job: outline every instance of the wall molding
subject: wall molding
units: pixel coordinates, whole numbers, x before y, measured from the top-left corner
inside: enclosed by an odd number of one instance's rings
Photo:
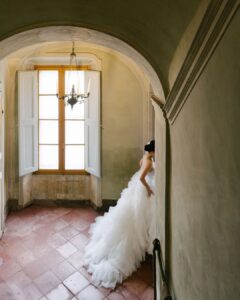
[[[240,0],[212,0],[209,5],[204,16],[197,32],[177,77],[164,105],[164,109],[171,124],[173,124],[180,111],[187,99],[190,93],[215,49],[226,30],[238,8],[240,3]]]

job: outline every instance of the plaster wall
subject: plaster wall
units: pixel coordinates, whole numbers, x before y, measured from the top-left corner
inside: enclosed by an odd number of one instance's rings
[[[216,299],[220,300],[240,298],[240,258],[239,254],[240,244],[239,240],[240,228],[240,187],[239,183],[240,173],[240,141],[239,137],[240,119],[239,91],[240,71],[240,62],[239,58],[240,48],[239,36],[240,20],[240,10],[235,16],[225,34],[191,93],[181,112],[171,128],[171,190],[170,213],[171,222],[170,249],[170,263],[171,283],[177,299],[194,300]]]
[[[122,63],[113,56],[103,58],[102,71],[102,122],[103,126],[102,135],[102,199],[117,199],[122,189],[127,183],[131,175],[136,171],[139,166],[139,161],[143,152],[143,145],[145,141],[143,139],[143,118],[144,110],[143,112],[144,101],[149,101],[149,98],[146,99],[147,94],[143,84],[142,86],[133,73],[128,69],[127,65]]]
[[[6,90],[5,117],[6,117],[5,140],[6,153],[5,158],[6,164],[7,188],[8,199],[15,200],[19,201],[20,196],[19,189],[19,185],[20,179],[19,179],[18,156],[18,115],[17,106],[18,108],[16,85],[16,67],[19,60],[14,59],[10,60],[7,60],[8,72],[8,76],[5,85]]]
[[[94,0],[90,1],[80,0],[68,0],[68,2],[61,0],[43,0],[39,1],[35,0],[9,0],[0,2],[0,40],[25,30],[47,26],[68,25],[94,29],[115,36],[131,45],[147,59],[154,68],[162,82],[164,89],[168,92],[167,77],[170,62],[181,37],[197,8],[199,4],[202,0],[190,0],[161,1],[155,0],[150,2],[135,0],[126,1],[118,0]],[[29,38],[25,44],[29,43]]]
[[[68,176],[36,175],[32,176],[32,179],[28,178],[27,182],[32,185],[32,193],[30,197],[29,186],[25,192],[29,199],[41,199],[54,200],[58,199],[81,200],[87,200],[91,199],[97,207],[101,205],[101,199],[118,199],[121,191],[128,181],[133,173],[138,167],[138,161],[141,157],[143,144],[148,140],[149,131],[146,130],[148,122],[148,109],[149,95],[149,81],[134,69],[124,57],[111,50],[105,50],[94,47],[89,47],[81,45],[81,51],[85,52],[89,52],[97,56],[102,63],[102,142],[101,147],[102,169],[102,174],[101,181],[87,176]],[[7,149],[9,153],[8,165],[9,187],[9,199],[19,199],[24,193],[21,192],[23,181],[19,181],[18,170],[18,141],[17,108],[16,88],[15,83],[16,71],[22,68],[23,60],[27,58],[30,54],[22,50],[8,59],[11,77],[8,82],[8,108],[7,118],[8,130]],[[52,47],[45,47],[41,50],[35,50],[31,55],[43,56],[46,49],[50,51]]]
[[[176,48],[172,59],[169,67],[168,76],[168,83],[171,90],[178,74],[182,66],[183,62],[187,55],[187,53],[193,41],[202,20],[205,13],[210,2],[210,0],[202,0],[198,7],[198,8],[196,12],[187,27],[184,33],[181,38],[179,43]]]
[[[5,169],[5,146],[4,141],[5,119],[5,100],[6,96],[5,83],[7,75],[7,68],[6,61],[1,59],[0,64],[0,150],[1,154],[0,161],[0,174],[1,172],[0,181],[0,237],[4,230],[5,224],[5,220],[7,213],[7,198],[6,191],[7,191],[6,187],[7,183]]]
[[[7,69],[5,60],[1,60],[3,61],[0,61],[0,150],[1,154],[0,161],[0,171],[2,174],[0,175],[4,176],[4,138],[3,140],[4,134],[3,135],[4,128],[4,116],[2,112],[2,109],[4,112],[4,104],[6,96],[5,85],[6,77],[7,73]],[[5,206],[6,202],[6,200],[4,196],[2,200],[2,193],[1,196],[0,194],[1,198],[0,204],[2,201],[3,207]],[[1,179],[0,181],[1,183]]]
[[[165,203],[166,195],[166,121],[164,117],[163,112],[158,103],[153,101],[152,104],[154,108],[155,124],[155,170],[156,168],[155,177],[156,186],[154,191],[156,200],[155,203],[155,213],[153,217],[157,219],[155,231],[156,229],[155,236],[160,240],[162,253],[162,257],[165,263],[165,255],[166,257],[165,248],[165,225],[166,217],[165,219],[166,207],[166,201]]]

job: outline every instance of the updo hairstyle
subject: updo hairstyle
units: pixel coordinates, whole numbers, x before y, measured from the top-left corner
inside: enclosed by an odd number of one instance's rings
[[[144,146],[144,150],[148,152],[155,152],[155,140],[151,140],[149,143]]]

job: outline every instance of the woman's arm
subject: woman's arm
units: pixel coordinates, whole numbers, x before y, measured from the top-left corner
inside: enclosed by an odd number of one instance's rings
[[[150,160],[145,158],[145,159],[142,160],[142,170],[140,176],[140,180],[147,190],[147,192],[149,197],[153,194],[154,194],[150,187],[145,178],[148,173],[152,168],[152,162]]]

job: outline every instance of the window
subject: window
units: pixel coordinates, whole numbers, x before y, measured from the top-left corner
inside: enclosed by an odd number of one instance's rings
[[[87,70],[78,70],[74,71],[74,75],[70,81],[79,77],[83,86],[86,91],[89,80],[91,80],[91,84],[90,97],[82,104],[76,104],[72,110],[70,106],[65,106],[63,101],[57,99],[56,94],[64,95],[69,85],[65,83],[69,80],[69,70],[66,66],[60,67],[51,67],[39,66],[36,71],[19,71],[18,76],[19,120],[19,172],[20,176],[24,175],[37,170],[41,173],[72,174],[80,174],[86,171],[96,176],[100,177],[100,72]]]
[[[59,78],[57,70],[44,70],[39,72],[39,93],[38,97],[39,101],[39,169],[55,170],[59,169],[59,158],[60,154],[59,149],[59,137],[60,139],[59,131],[60,133],[59,126],[61,125],[59,121],[59,102],[56,96],[58,89],[58,78]]]
[[[84,133],[84,104],[76,104],[72,110],[68,104],[66,107],[63,100],[58,100],[56,96],[57,92],[61,97],[64,94],[69,93],[73,83],[80,82],[80,85],[75,84],[75,86],[84,89],[84,71],[82,70],[71,71],[71,73],[67,67],[53,67],[49,69],[43,67],[37,68],[39,72],[39,170],[45,171],[56,170],[62,173],[70,173],[71,171],[84,170],[84,148],[85,144]],[[79,90],[78,89],[77,93],[84,92]]]

